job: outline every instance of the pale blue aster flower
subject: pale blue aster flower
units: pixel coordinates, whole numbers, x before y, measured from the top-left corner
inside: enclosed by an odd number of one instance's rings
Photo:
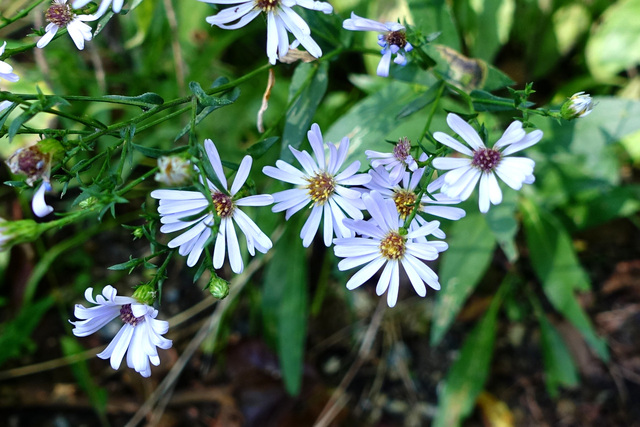
[[[343,28],[354,31],[376,31],[382,33],[378,35],[378,44],[383,48],[381,51],[382,57],[377,68],[377,75],[383,77],[388,77],[392,54],[396,56],[393,62],[402,66],[407,64],[406,53],[411,51],[413,47],[406,39],[405,27],[399,23],[389,22],[384,23],[360,17],[352,12],[351,17],[343,22]]]

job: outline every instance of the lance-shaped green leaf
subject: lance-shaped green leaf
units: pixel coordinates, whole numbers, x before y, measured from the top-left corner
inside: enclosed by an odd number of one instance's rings
[[[300,391],[302,377],[307,323],[308,307],[306,261],[306,252],[302,247],[299,237],[300,220],[292,220],[287,223],[285,233],[272,250],[276,254],[267,266],[262,302],[265,325],[271,338],[275,340],[286,389],[290,394],[295,395]]]
[[[148,110],[153,107],[164,103],[164,99],[159,95],[152,92],[148,92],[141,95],[135,96],[107,95],[102,97],[112,103],[128,105],[138,106],[144,111]]]
[[[471,211],[461,220],[454,223],[449,231],[448,250],[443,253],[439,271],[440,282],[443,288],[436,295],[436,301],[431,332],[431,345],[437,345],[441,340],[469,296],[473,291],[483,276],[492,258],[496,243],[495,237],[489,228],[483,215],[476,211]]]
[[[93,377],[90,371],[86,360],[79,360],[69,366],[78,384],[88,397],[103,425],[108,425],[106,414],[106,405],[108,397],[107,392],[104,388],[99,387]],[[85,350],[76,339],[66,336],[60,338],[61,349],[66,357],[72,357],[81,353]]]
[[[163,156],[167,156],[180,153],[185,151],[190,147],[186,146],[188,145],[176,147],[172,149],[160,149],[148,147],[132,143],[131,146],[134,150],[139,152],[145,156],[151,158],[158,158]]]
[[[547,390],[550,396],[554,398],[558,396],[558,387],[563,386],[572,388],[578,385],[579,381],[577,370],[571,355],[564,342],[563,338],[544,315],[538,316],[541,333],[541,342],[543,361],[545,369],[545,382]]]
[[[48,297],[23,307],[15,318],[8,322],[0,325],[0,355],[0,365],[10,358],[25,357],[25,351],[33,346],[30,340],[30,336],[46,312],[52,305],[54,301],[53,297]]]
[[[310,126],[313,117],[320,102],[324,96],[328,83],[327,69],[328,71],[328,63],[324,62],[319,64],[309,63],[302,63],[297,66],[293,76],[289,91],[289,102],[293,102],[290,109],[288,110],[282,139],[281,159],[287,162],[293,161],[293,156],[288,147],[289,146],[299,149]]]
[[[541,283],[544,292],[554,308],[564,315],[581,333],[589,345],[604,362],[610,358],[605,341],[597,335],[589,319],[577,300],[576,291],[586,291],[590,289],[588,276],[579,263],[569,235],[559,221],[552,215],[544,211],[528,200],[524,200],[521,204],[521,209],[526,237],[530,254],[532,267]]]
[[[513,278],[508,276],[494,297],[488,311],[468,336],[464,344],[459,357],[450,368],[439,396],[438,408],[433,425],[435,427],[448,427],[459,426],[462,420],[469,416],[474,406],[478,396],[483,389],[488,376],[493,352],[497,326],[497,315],[505,294]]]
[[[277,137],[271,137],[258,142],[249,147],[247,151],[254,159],[259,158],[267,152],[280,138],[276,136]]]

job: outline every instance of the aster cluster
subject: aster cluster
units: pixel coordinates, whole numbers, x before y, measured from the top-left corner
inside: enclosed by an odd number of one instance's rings
[[[267,253],[274,245],[264,229],[265,211],[282,216],[287,221],[297,214],[305,220],[295,244],[307,249],[316,241],[333,250],[339,271],[355,271],[344,283],[348,291],[374,283],[377,296],[385,295],[388,307],[394,307],[403,296],[402,283],[410,284],[417,296],[426,297],[428,289],[435,291],[441,287],[434,265],[448,246],[440,221],[460,221],[467,213],[458,205],[472,197],[477,187],[478,211],[485,213],[502,202],[504,184],[515,191],[534,182],[534,160],[517,154],[542,140],[541,130],[525,131],[522,121],[513,121],[492,145],[482,138],[475,128],[482,125],[449,112],[446,119],[451,132],[438,131],[432,134],[438,150],[435,156],[402,136],[389,151],[365,150],[368,165],[350,159],[350,139],[346,136],[335,142],[327,141],[317,122],[307,132],[308,149],[288,147],[294,162],[279,160],[262,168],[262,174],[278,182],[274,194],[257,194],[250,176],[254,159],[246,154],[238,164],[224,162],[212,138],[200,142],[191,134],[189,158],[178,155],[159,158],[154,180],[162,187],[149,191],[158,215],[160,236],[152,240],[167,252],[180,254],[188,268],[211,271],[209,288],[214,297],[223,298],[229,293],[229,283],[216,274],[243,273],[248,258]],[[147,378],[160,362],[159,349],[170,349],[173,342],[163,336],[168,333],[169,322],[157,319],[156,299],[157,281],[137,287],[132,296],[119,296],[110,284],[94,297],[93,287],[86,290],[85,299],[93,306],[76,305],[73,334],[82,338],[94,333],[113,321],[121,324],[118,332],[98,357],[110,360],[111,368],[118,370],[126,356],[126,365]],[[322,57],[322,47],[311,37],[311,28],[296,11],[298,7],[331,15],[333,6],[323,1],[301,0],[198,0],[224,7],[205,21],[224,30],[239,29],[260,16],[266,21],[266,52],[269,63],[276,64],[300,44],[314,58]],[[110,10],[121,13],[125,0],[102,0],[95,14],[77,14],[90,0],[55,0],[44,14],[48,24],[36,47],[44,47],[64,28],[80,51],[92,37],[92,28],[85,23],[95,21]],[[37,217],[45,217],[54,211],[45,201],[45,192],[52,191],[51,172],[57,150],[46,139],[33,146],[20,148],[6,162],[12,173],[26,175],[25,184],[35,188],[31,209]],[[379,77],[389,77],[391,62],[404,67],[413,48],[404,25],[396,22],[378,22],[352,14],[341,26],[348,31],[377,31],[381,56],[376,72]],[[580,91],[568,100],[561,113],[568,118],[586,117],[594,107],[591,98]],[[0,249],[6,249],[16,240],[16,227],[0,218]],[[9,64],[0,60],[0,77],[13,83],[19,79]],[[7,100],[0,105],[0,110],[16,107]],[[452,156],[442,156],[448,149],[455,151]],[[0,56],[4,52],[6,41],[0,48]]]

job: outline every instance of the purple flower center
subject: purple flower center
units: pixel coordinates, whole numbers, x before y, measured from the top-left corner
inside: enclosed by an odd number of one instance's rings
[[[235,206],[231,197],[230,196],[220,192],[212,193],[212,198],[217,215],[222,218],[231,217],[233,214]]]
[[[45,13],[45,19],[49,22],[59,27],[65,27],[72,21],[75,16],[71,9],[69,5],[63,4],[54,3]]]
[[[120,317],[123,322],[129,324],[133,326],[137,326],[137,325],[145,320],[144,316],[139,317],[135,317],[132,312],[131,304],[126,304],[121,307],[120,312]]]
[[[401,30],[389,32],[386,36],[386,40],[389,46],[394,45],[398,46],[401,50],[405,47],[407,43],[406,34],[404,31]]]
[[[383,257],[389,260],[395,260],[400,259],[403,257],[406,250],[406,242],[405,238],[395,231],[390,231],[381,241],[379,247],[380,252]]]
[[[502,158],[502,154],[499,150],[495,149],[482,148],[474,152],[472,163],[472,167],[473,166],[479,169],[483,172],[488,172],[493,171],[497,167],[500,162]]]
[[[396,145],[393,150],[394,157],[401,162],[405,162],[407,158],[410,154],[411,145],[409,140],[405,137],[400,139]]]
[[[326,172],[321,172],[308,179],[309,184],[305,187],[308,189],[308,193],[312,201],[317,205],[321,205],[327,202],[334,192],[336,184],[334,177]]]
[[[279,6],[280,0],[255,0],[255,7],[260,9],[264,11],[264,12],[268,12],[272,11]]]

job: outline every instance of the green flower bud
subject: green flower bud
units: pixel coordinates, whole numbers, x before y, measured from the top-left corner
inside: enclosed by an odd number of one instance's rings
[[[576,118],[585,117],[590,114],[594,106],[594,104],[590,95],[583,92],[578,92],[572,96],[565,102],[561,108],[561,117],[566,120],[571,120]]]
[[[133,233],[132,233],[134,237],[134,241],[136,239],[142,238],[144,235],[144,231],[142,227],[137,227],[139,228],[134,229]]]
[[[229,283],[225,280],[219,277],[214,274],[209,283],[209,290],[213,297],[221,300],[227,297],[229,293]]]
[[[144,284],[137,287],[136,288],[132,296],[134,298],[139,302],[151,306],[156,301],[157,292],[154,287],[148,284]]]
[[[4,251],[16,244],[33,241],[38,238],[44,229],[42,225],[32,220],[7,221],[1,218],[0,219],[0,251]]]
[[[89,197],[83,200],[78,204],[80,208],[84,210],[89,209],[95,205],[98,201],[98,199],[97,198],[93,196],[89,196]]]

